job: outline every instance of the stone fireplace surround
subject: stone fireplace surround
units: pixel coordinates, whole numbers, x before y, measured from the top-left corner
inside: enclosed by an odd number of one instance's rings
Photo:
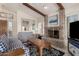
[[[48,41],[50,41],[54,48],[55,47],[57,49],[58,49],[65,52],[66,47],[65,46],[63,36],[62,29],[64,29],[60,26],[56,27],[47,27],[47,31],[50,30],[55,30],[59,31],[59,38],[53,38],[49,37],[49,33],[47,32]]]
[[[63,9],[64,10],[59,9],[59,26],[53,27],[48,27],[48,16],[45,16],[44,23],[45,21],[44,26],[45,24],[44,29],[44,33],[46,34],[43,34],[49,38],[47,38],[48,40],[49,41],[50,41],[54,47],[58,48],[58,49],[67,51],[67,44],[65,42],[66,37],[65,32],[65,10]],[[59,39],[52,38],[48,37],[48,31],[50,29],[51,30],[55,29],[59,30]]]

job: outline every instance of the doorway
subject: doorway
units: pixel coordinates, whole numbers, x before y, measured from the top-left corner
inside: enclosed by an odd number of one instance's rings
[[[0,35],[5,34],[3,33],[7,34],[7,20],[0,20]]]

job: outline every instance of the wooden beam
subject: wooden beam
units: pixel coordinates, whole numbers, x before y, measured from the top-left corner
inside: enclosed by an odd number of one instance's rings
[[[27,3],[23,3],[23,5],[24,5],[36,12],[45,17],[46,15],[35,8],[31,6],[31,5]]]
[[[62,10],[64,9],[64,6],[60,3],[56,3],[61,11]]]

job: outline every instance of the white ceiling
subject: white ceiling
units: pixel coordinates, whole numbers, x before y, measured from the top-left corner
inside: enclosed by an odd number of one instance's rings
[[[32,18],[42,18],[44,16],[42,16],[38,13],[29,8],[25,6],[21,3],[4,3],[0,4],[1,5],[3,6],[3,9],[10,10],[12,12],[18,13],[22,13],[28,15]]]
[[[54,3],[31,3],[29,4],[43,13],[47,15],[49,15],[58,11],[58,6]],[[47,9],[44,9],[44,7],[47,7]]]
[[[31,7],[32,6],[43,13],[47,15],[53,15],[54,12],[55,14],[58,10],[58,7],[56,3],[30,3]],[[68,8],[72,8],[76,6],[79,6],[79,3],[62,3],[63,7],[64,5],[65,10],[70,9]],[[45,6],[49,7],[46,9],[44,9],[44,5]]]
[[[58,7],[56,3],[29,3],[29,4],[41,12],[47,15],[52,15],[57,12],[58,12]],[[22,9],[23,11],[27,11],[27,7],[23,6],[25,7],[21,6],[22,4],[17,3],[13,3],[5,4],[4,2],[4,5],[10,7],[14,9],[18,8],[18,10]],[[72,8],[76,6],[79,6],[79,3],[62,3],[63,7],[64,5],[65,10]],[[45,6],[49,8],[45,9],[44,8]]]

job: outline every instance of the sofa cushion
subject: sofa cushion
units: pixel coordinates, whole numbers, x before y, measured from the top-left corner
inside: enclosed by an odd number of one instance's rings
[[[18,35],[18,39],[19,39],[23,42],[25,42],[29,39],[33,38],[33,33],[31,32],[19,32]]]
[[[0,42],[0,52],[4,52],[7,51],[6,46],[1,40]]]
[[[8,37],[4,34],[0,36],[0,42],[3,42],[6,47],[7,50],[9,50],[9,41]]]

